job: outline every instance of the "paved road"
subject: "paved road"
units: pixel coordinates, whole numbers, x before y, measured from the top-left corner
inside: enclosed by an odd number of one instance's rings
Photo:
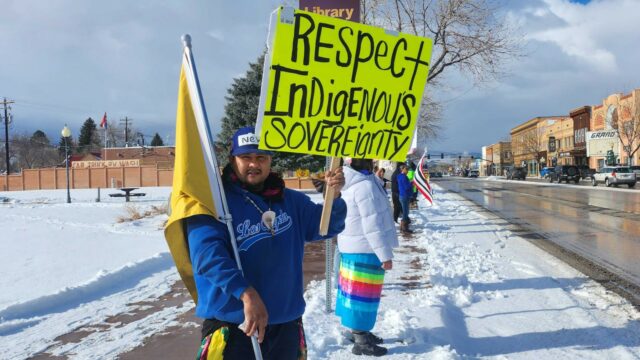
[[[517,181],[493,181],[482,179],[451,178],[432,179],[437,184],[450,191],[456,192],[480,206],[498,215],[509,222],[526,230],[526,237],[533,239],[546,239],[561,247],[579,255],[613,273],[635,286],[640,288],[640,191],[634,190],[559,184],[536,183]]]

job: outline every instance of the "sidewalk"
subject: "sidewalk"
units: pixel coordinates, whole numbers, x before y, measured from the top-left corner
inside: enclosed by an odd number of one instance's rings
[[[505,221],[485,212],[455,194],[437,190],[435,207],[427,207],[421,201],[421,210],[412,214],[417,232],[411,239],[403,239],[394,259],[394,268],[387,274],[377,323],[373,332],[386,339],[384,346],[389,349],[388,359],[457,359],[461,358],[532,359],[637,359],[640,354],[640,313],[626,301],[517,235]],[[341,335],[338,319],[324,312],[324,283],[319,281],[309,287],[306,296],[308,305],[304,319],[306,326],[310,359],[352,359],[351,346]]]

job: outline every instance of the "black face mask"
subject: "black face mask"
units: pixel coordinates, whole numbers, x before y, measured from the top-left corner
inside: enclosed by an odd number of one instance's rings
[[[222,177],[223,181],[232,184],[234,184],[246,190],[258,195],[262,196],[265,200],[277,202],[282,200],[284,195],[284,186],[285,188],[284,180],[277,173],[271,172],[268,176],[260,190],[251,189],[248,185],[241,182],[233,170],[231,164],[227,164],[223,170]]]

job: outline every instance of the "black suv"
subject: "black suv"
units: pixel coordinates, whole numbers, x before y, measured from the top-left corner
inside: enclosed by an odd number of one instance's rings
[[[594,175],[596,171],[595,170],[590,168],[586,165],[580,165],[578,166],[580,174],[580,175],[582,179],[591,179],[593,175]]]
[[[523,167],[508,167],[507,170],[506,178],[509,180],[516,180],[514,179],[526,180],[527,172],[527,170]]]
[[[580,170],[577,166],[573,165],[560,165],[555,167],[555,172],[551,173],[549,177],[549,182],[557,181],[559,183],[564,180],[567,184],[571,181],[577,184],[579,183],[581,176]]]

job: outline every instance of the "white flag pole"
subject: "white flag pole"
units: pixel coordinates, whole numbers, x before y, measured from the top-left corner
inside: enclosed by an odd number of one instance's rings
[[[232,223],[232,217],[229,211],[225,193],[214,149],[212,133],[209,124],[201,92],[195,64],[191,48],[191,37],[186,33],[182,38],[184,49],[185,60],[188,66],[186,74],[194,115],[195,116],[208,175],[212,193],[218,216],[218,220],[225,222],[230,236],[235,259],[239,270],[243,273],[242,267]],[[251,336],[251,340],[256,360],[262,360],[262,355],[257,335]],[[222,205],[220,210],[219,208],[220,203]]]

